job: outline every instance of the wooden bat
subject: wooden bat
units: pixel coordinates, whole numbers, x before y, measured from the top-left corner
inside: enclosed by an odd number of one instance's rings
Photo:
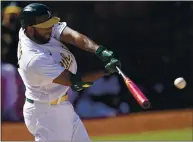
[[[120,74],[124,81],[129,91],[130,91],[132,95],[138,103],[142,108],[146,109],[150,108],[151,104],[150,102],[142,92],[132,80],[123,73],[120,68],[116,67],[118,71],[119,75]]]

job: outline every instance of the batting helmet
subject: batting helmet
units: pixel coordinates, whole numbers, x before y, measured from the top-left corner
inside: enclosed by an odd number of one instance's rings
[[[60,21],[60,18],[56,17],[53,17],[51,11],[49,7],[43,4],[39,3],[32,3],[23,8],[21,12],[20,17],[21,26],[24,28],[27,28],[25,27],[30,26],[40,28],[47,28],[52,27],[52,26]]]

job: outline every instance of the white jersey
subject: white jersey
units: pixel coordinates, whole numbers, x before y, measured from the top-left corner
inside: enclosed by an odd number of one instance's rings
[[[52,82],[58,76],[66,69],[70,71],[75,74],[77,70],[77,64],[75,58],[65,45],[60,42],[59,40],[61,32],[66,28],[66,22],[58,22],[52,29],[52,35],[49,43],[43,44],[38,44],[29,39],[24,33],[24,30],[21,28],[19,32],[18,56],[18,62],[19,66],[18,70],[20,75],[21,76],[26,88],[26,92],[25,94],[27,98],[38,101],[45,102],[50,102],[66,94],[69,88],[69,86],[60,85]]]

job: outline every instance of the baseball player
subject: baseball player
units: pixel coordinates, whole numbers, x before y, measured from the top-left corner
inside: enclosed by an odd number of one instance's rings
[[[79,117],[75,112],[71,103],[67,100],[68,96],[67,92],[70,87],[74,90],[79,91],[91,85],[96,80],[105,75],[108,75],[117,71],[116,66],[120,67],[121,65],[119,60],[115,58],[113,52],[108,50],[104,47],[96,44],[87,37],[72,29],[67,26],[66,22],[60,22],[60,18],[52,16],[50,9],[45,5],[38,3],[32,3],[23,8],[21,12],[21,28],[19,32],[18,53],[18,69],[20,76],[21,76],[26,88],[25,97],[26,95],[26,100],[23,111],[25,123],[28,129],[35,137],[35,141],[54,140],[60,140],[73,141],[80,140],[85,142],[90,140],[86,130],[82,122]],[[77,47],[95,54],[103,62],[105,67],[104,71],[93,72],[86,74],[80,74],[77,70],[77,64],[74,56],[63,43],[69,43]]]

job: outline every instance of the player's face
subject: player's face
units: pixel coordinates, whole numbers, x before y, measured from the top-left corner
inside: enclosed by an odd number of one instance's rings
[[[51,37],[52,27],[44,29],[38,28],[34,28],[34,36],[35,40],[41,43],[42,44],[48,43]]]

